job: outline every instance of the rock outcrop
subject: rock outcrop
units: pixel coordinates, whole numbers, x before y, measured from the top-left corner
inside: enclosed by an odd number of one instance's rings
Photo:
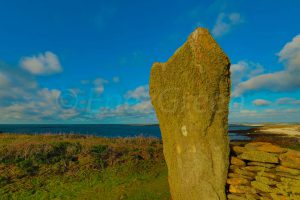
[[[166,63],[154,63],[151,71],[150,84],[150,95],[159,121],[164,147],[164,154],[168,168],[170,189],[173,200],[222,200],[226,199],[225,189],[229,160],[228,121],[228,106],[230,94],[230,73],[229,71],[230,63],[228,58],[206,29],[197,28],[189,37],[186,43],[180,48],[175,53]],[[245,180],[238,180],[242,182]]]
[[[232,148],[231,163],[229,171],[227,183],[228,185],[228,200],[235,200],[239,199],[243,200],[269,199],[282,200],[286,199],[295,200],[300,200],[300,152],[287,149],[268,143],[262,142],[252,142],[242,146],[233,146]]]

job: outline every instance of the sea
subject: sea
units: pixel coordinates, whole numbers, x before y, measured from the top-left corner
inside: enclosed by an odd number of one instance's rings
[[[72,134],[91,135],[101,137],[111,137],[109,138],[118,137],[137,137],[137,136],[161,138],[161,134],[160,129],[158,125],[144,125],[122,124],[12,124],[0,124],[0,133],[5,133],[28,134]],[[249,126],[237,125],[229,125],[229,134],[230,140],[250,140],[250,138],[244,135],[241,135],[235,132],[239,130],[248,130],[253,128]]]

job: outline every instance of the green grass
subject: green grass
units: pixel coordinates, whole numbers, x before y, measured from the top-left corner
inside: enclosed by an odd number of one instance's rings
[[[14,135],[0,134],[0,200],[13,199],[27,200],[38,199],[87,199],[120,200],[118,199],[143,200],[170,199],[167,177],[167,169],[163,158],[161,141],[156,139],[133,138],[117,139],[109,139],[92,137],[64,136],[58,136],[48,135],[44,136]]]
[[[297,151],[300,151],[300,143],[297,144],[289,147],[289,148]]]
[[[153,166],[149,163],[144,163],[146,167],[151,167],[151,171],[144,169],[135,170],[136,166],[125,165],[106,169],[100,173],[91,171],[83,172],[85,171],[78,172],[75,176],[65,175],[54,175],[42,177],[35,177],[30,180],[26,180],[26,181],[13,186],[20,187],[15,191],[11,191],[5,194],[4,190],[0,190],[1,199],[58,199],[101,199],[105,200],[122,199],[134,199],[139,200],[150,199],[148,200],[157,199],[169,199],[167,179],[167,171],[165,166]]]

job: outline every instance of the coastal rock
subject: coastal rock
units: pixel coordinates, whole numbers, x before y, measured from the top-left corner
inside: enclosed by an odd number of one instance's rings
[[[253,188],[249,186],[235,185],[230,185],[229,190],[229,192],[236,194],[254,193],[255,195],[256,191],[254,188]]]
[[[273,200],[286,200],[288,199],[284,196],[279,194],[273,193],[270,194]]]
[[[164,155],[168,168],[170,191],[173,200],[186,200],[213,199],[226,200],[225,190],[227,171],[229,163],[228,116],[228,106],[230,94],[230,74],[229,69],[230,63],[228,58],[206,29],[197,28],[189,37],[186,43],[176,51],[174,55],[165,63],[154,63],[151,71],[150,84],[150,92],[151,100],[156,112],[162,134],[164,149]]]
[[[246,200],[248,199],[244,196],[246,195],[241,195],[229,194],[227,198],[229,199],[227,200]]]
[[[300,169],[300,152],[291,150],[288,151],[288,152],[279,156],[280,161],[281,165],[292,168],[299,169]]]
[[[230,160],[231,165],[242,166],[246,166],[246,163],[242,160],[236,157],[231,157],[231,162]]]
[[[243,178],[249,180],[254,180],[254,179],[253,175],[252,177],[243,175],[241,174],[233,173],[229,173],[228,176],[230,178]]]
[[[238,168],[240,169],[236,169],[235,168],[234,173],[239,174],[245,176],[251,177],[255,177],[256,174],[247,170],[243,169],[242,169]]]
[[[260,198],[261,197],[256,194],[247,194],[245,195],[247,200],[259,200]]]
[[[293,179],[300,180],[300,176],[295,176],[288,173],[280,172],[276,172],[276,175],[280,177],[287,178],[292,178]]]
[[[280,189],[278,190],[281,190],[282,193],[287,193],[300,194],[300,185],[291,185],[284,183],[279,183],[275,186],[278,186],[276,187]]]
[[[233,146],[232,148],[233,152],[235,152],[237,155],[242,153],[248,150],[244,147],[237,146]]]
[[[247,151],[238,156],[238,157],[245,160],[254,161],[270,163],[278,163],[278,156],[276,154],[260,151]]]
[[[255,178],[258,182],[268,185],[272,186],[270,185],[275,185],[279,182],[273,180],[273,179],[261,176],[256,176]]]
[[[252,172],[261,172],[259,171],[268,172],[272,170],[270,169],[265,167],[259,166],[248,166],[241,168]]]
[[[291,178],[283,178],[283,177],[280,179],[282,183],[284,183],[289,186],[296,186],[300,187],[300,180],[296,180]]]
[[[272,173],[268,173],[261,171],[263,172],[258,172],[258,175],[264,177],[275,179],[277,178],[277,175]]]
[[[227,183],[230,185],[246,185],[250,183],[249,180],[242,178],[229,178],[231,179],[227,179]]]
[[[272,153],[283,153],[287,151],[287,150],[278,146],[274,145],[270,143],[262,142],[251,142],[253,143],[249,143],[245,145],[245,148],[248,150],[262,151]]]
[[[279,191],[275,188],[273,188],[268,185],[258,181],[252,181],[251,184],[253,187],[254,188],[260,191],[268,193],[276,192]]]
[[[230,165],[229,169],[232,170],[239,169],[240,167],[241,166],[234,165]]]
[[[288,173],[292,175],[296,175],[294,176],[300,175],[300,170],[296,169],[294,169],[282,166],[278,166],[277,168],[276,166],[276,171]]]
[[[273,168],[277,165],[273,164],[266,163],[256,162],[250,162],[246,164],[249,166],[260,166],[268,168]]]

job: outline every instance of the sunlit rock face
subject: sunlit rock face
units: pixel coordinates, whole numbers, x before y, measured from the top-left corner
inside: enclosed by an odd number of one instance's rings
[[[154,63],[151,71],[150,84],[150,92],[152,103],[155,109],[159,122],[163,140],[164,149],[164,153],[168,168],[170,189],[173,200],[211,200],[226,199],[225,190],[227,172],[229,163],[228,159],[229,155],[228,122],[228,107],[230,95],[230,71],[229,73],[230,62],[228,58],[207,30],[202,28],[197,28],[189,37],[186,43],[176,51],[172,57],[165,63]]]

